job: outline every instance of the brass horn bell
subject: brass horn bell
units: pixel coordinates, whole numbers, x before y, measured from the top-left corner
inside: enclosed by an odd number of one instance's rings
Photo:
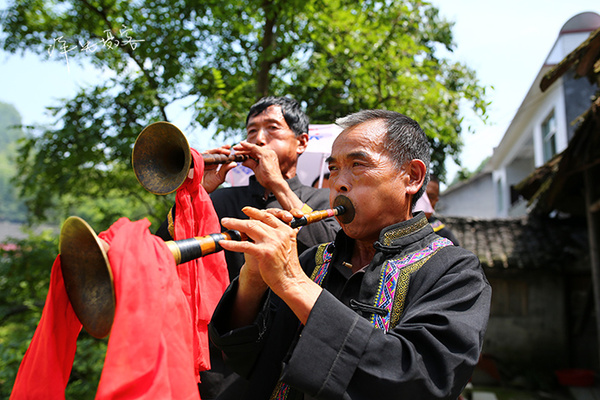
[[[109,261],[107,251],[104,247],[102,242],[91,227],[82,219],[72,215],[64,223],[61,229],[59,244],[59,250],[61,261],[61,269],[67,295],[77,317],[87,332],[95,338],[104,338],[110,333],[115,316],[116,308],[116,298],[113,273]],[[220,240],[242,240],[239,231],[229,230],[224,232],[210,234],[205,236],[165,242],[177,265],[222,250],[219,244]]]
[[[61,268],[66,292],[75,313],[87,332],[95,338],[102,338],[108,335],[111,329],[115,314],[115,295],[113,275],[109,265],[108,256],[95,232],[84,220],[78,217],[69,217],[62,226],[59,243],[59,250],[61,261]]]
[[[165,195],[176,191],[183,183],[188,175],[192,162],[189,143],[181,130],[171,123],[162,121],[153,123],[144,128],[137,138],[133,148],[132,157],[132,164],[137,180],[149,192],[159,195]]]

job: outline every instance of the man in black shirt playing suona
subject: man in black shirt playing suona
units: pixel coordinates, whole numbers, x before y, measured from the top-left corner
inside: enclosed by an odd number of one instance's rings
[[[489,313],[491,290],[476,256],[435,234],[423,212],[412,214],[412,207],[427,185],[430,148],[425,135],[417,123],[404,115],[385,110],[365,110],[337,121],[344,130],[335,140],[329,160],[330,178],[330,204],[336,204],[340,197],[354,206],[354,219],[338,218],[342,228],[334,241],[313,247],[297,257],[297,231],[287,224],[299,211],[263,210],[247,207],[243,210],[250,220],[224,218],[221,222],[224,227],[244,232],[252,240],[243,242],[221,241],[221,247],[246,254],[245,263],[238,278],[231,283],[216,309],[209,327],[210,338],[223,352],[228,363],[240,375],[241,399],[456,399],[468,381],[480,354]]]

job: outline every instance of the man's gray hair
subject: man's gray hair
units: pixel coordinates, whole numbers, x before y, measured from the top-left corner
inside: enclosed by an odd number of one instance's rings
[[[425,134],[417,122],[410,118],[397,112],[386,110],[363,110],[336,120],[336,124],[345,130],[366,122],[375,121],[379,120],[383,123],[386,129],[386,133],[384,147],[395,162],[397,168],[400,169],[408,162],[414,159],[418,159],[424,162],[427,169],[426,175],[422,186],[412,199],[412,207],[426,190],[429,179],[430,154],[431,150],[429,143]]]

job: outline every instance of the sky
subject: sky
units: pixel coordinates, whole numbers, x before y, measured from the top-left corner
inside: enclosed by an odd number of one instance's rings
[[[489,120],[485,126],[475,118],[470,118],[476,129],[476,134],[463,134],[464,147],[461,156],[462,165],[472,171],[487,157],[491,155],[495,146],[497,146],[551,50],[563,25],[572,17],[582,12],[592,11],[600,14],[600,2],[596,0],[515,0],[492,1],[482,0],[431,0],[432,4],[438,7],[442,16],[451,21],[455,21],[453,32],[456,45],[453,57],[475,70],[480,83],[488,88],[488,100],[492,102],[488,110]],[[458,168],[451,161],[447,166],[450,179]]]
[[[482,0],[431,0],[442,16],[455,23],[453,30],[455,50],[449,57],[463,63],[475,71],[481,85],[487,88],[488,99],[491,103],[488,109],[488,121],[485,125],[474,116],[467,114],[464,121],[476,130],[473,134],[463,129],[464,148],[460,158],[464,167],[472,171],[489,155],[498,144],[539,71],[558,36],[560,29],[572,17],[582,12],[593,11],[600,14],[600,2],[596,0],[515,0],[494,1]],[[0,50],[0,101],[13,104],[22,115],[24,124],[41,124],[50,120],[45,111],[46,107],[57,104],[59,98],[72,98],[80,87],[92,84],[112,71],[99,72],[90,67],[58,61],[47,61],[23,48],[24,54],[9,54]],[[169,119],[178,126],[187,124],[186,113],[174,107],[169,110]],[[452,161],[447,164],[449,182],[458,168]],[[190,140],[192,146],[202,151],[212,146]],[[0,9],[6,8],[6,0],[0,0]],[[196,135],[203,138],[209,135]]]

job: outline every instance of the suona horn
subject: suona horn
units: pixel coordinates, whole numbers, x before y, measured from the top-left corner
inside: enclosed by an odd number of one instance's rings
[[[149,125],[143,129],[136,139],[132,153],[132,166],[138,182],[149,192],[159,195],[165,195],[176,191],[183,183],[188,175],[193,163],[189,144],[183,133],[174,125],[163,120]],[[203,153],[202,155],[205,165],[232,162],[242,162],[250,159],[248,155],[235,154],[229,155]]]
[[[107,253],[101,241],[90,226],[81,218],[73,216],[67,219],[60,230],[59,251],[61,259],[61,268],[67,294],[76,315],[88,333],[97,338],[103,338],[110,333],[115,314],[116,301],[113,276]],[[205,236],[165,242],[177,265],[223,250],[219,243],[223,240],[248,240],[239,232],[234,230],[211,234]],[[354,210],[349,200],[335,201],[333,209],[312,212],[300,218],[296,218],[289,224],[294,228],[320,221],[333,216],[339,216],[341,222],[343,216],[350,216],[350,221],[354,216]]]

